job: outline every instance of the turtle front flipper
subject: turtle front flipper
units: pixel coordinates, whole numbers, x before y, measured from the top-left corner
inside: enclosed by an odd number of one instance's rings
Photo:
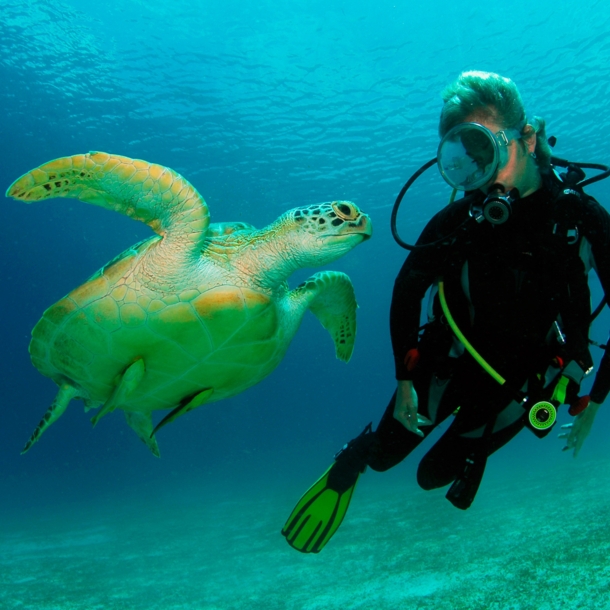
[[[28,202],[58,197],[74,198],[115,211],[147,224],[158,234],[182,242],[187,248],[189,243],[196,249],[205,235],[209,224],[209,213],[206,203],[196,189],[186,180],[171,169],[144,161],[100,152],[92,152],[57,159],[47,163],[25,174],[11,185],[7,191],[6,196]]]
[[[64,383],[60,387],[58,392],[52,404],[47,410],[45,414],[28,441],[25,445],[21,453],[22,454],[26,453],[41,436],[65,411],[70,401],[78,396],[78,390],[70,384]]]
[[[354,288],[349,277],[344,273],[332,271],[324,271],[315,274],[287,295],[298,310],[299,306],[303,311],[308,308],[319,320],[324,328],[328,330],[334,342],[337,358],[345,362],[349,361],[353,350],[356,331],[356,313],[357,305]]]

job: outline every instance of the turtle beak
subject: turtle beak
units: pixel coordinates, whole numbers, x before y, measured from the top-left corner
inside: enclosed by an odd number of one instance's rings
[[[363,240],[365,241],[372,237],[373,231],[372,222],[370,218],[367,214],[362,214],[358,223],[362,229]]]

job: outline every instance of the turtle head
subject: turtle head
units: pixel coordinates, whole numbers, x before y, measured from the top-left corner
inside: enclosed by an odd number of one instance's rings
[[[368,215],[363,213],[354,203],[347,201],[334,201],[293,209],[286,213],[286,219],[293,224],[295,231],[298,235],[304,259],[303,266],[314,266],[323,265],[335,260],[372,235],[372,224]]]
[[[299,268],[322,266],[334,261],[368,238],[372,236],[372,226],[369,216],[363,213],[354,203],[346,201],[333,201],[289,210],[270,225],[249,235],[239,255],[243,258],[236,266],[246,271],[254,283],[271,287],[277,286]]]

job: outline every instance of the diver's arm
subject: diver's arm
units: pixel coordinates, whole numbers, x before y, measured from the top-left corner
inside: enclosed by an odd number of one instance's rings
[[[398,421],[408,430],[423,438],[423,433],[418,427],[418,397],[411,380],[398,380],[397,385],[397,389],[393,416]]]
[[[601,405],[604,402],[610,390],[610,356],[609,351],[607,348],[603,356],[590,393],[591,401]]]
[[[407,352],[417,348],[419,323],[421,312],[421,301],[427,290],[426,281],[420,274],[411,272],[409,257],[400,272],[395,282],[390,315],[390,325],[397,383],[397,387],[394,411],[394,417],[410,431],[423,437],[423,433],[418,429],[417,418],[418,398],[411,379],[411,372],[405,361]]]
[[[406,360],[409,352],[417,348],[421,313],[421,304],[428,288],[432,284],[434,277],[412,266],[410,254],[395,281],[390,311],[390,330],[395,366],[396,380],[412,379],[412,369]]]
[[[412,350],[416,349],[418,344],[422,301],[428,289],[442,272],[443,267],[448,251],[448,247],[416,249],[410,252],[395,280],[390,311],[390,331],[395,364],[396,380],[407,380],[412,379],[413,362],[409,365],[407,354]],[[416,244],[424,244],[436,241],[442,233],[441,223],[438,214],[427,224]]]
[[[595,402],[591,401],[584,411],[577,415],[573,423],[562,425],[562,430],[567,430],[557,436],[566,439],[566,444],[562,451],[568,451],[573,449],[573,456],[576,458],[583,444],[591,429],[600,404]]]
[[[576,416],[573,422],[562,426],[563,433],[559,434],[559,438],[566,438],[566,444],[562,451],[573,450],[573,456],[577,457],[593,425],[598,410],[610,391],[610,350],[606,349],[603,356],[590,393],[591,400],[586,409]],[[593,259],[590,264],[595,269],[603,288],[607,302],[610,303],[610,217],[605,209],[592,199],[587,207],[586,222],[586,237],[591,242]]]
[[[606,300],[610,304],[610,215],[599,203],[592,199],[588,203],[586,221],[586,237],[590,241],[592,258],[590,262],[597,274],[603,289]],[[610,350],[606,349],[603,356],[590,392],[591,400],[588,411],[592,404],[602,404],[610,391]]]
[[[429,424],[427,420],[417,415],[418,399],[412,380],[412,372],[417,363],[417,358],[412,357],[416,351],[418,343],[422,300],[442,268],[442,263],[445,253],[436,248],[427,248],[410,252],[395,281],[390,312],[390,327],[397,383],[394,417],[410,431],[418,435],[424,436],[417,426]],[[428,243],[438,238],[438,218],[434,217],[428,224],[420,236],[418,243]]]

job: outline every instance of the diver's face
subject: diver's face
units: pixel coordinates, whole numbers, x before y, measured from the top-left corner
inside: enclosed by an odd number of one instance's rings
[[[540,187],[541,181],[539,170],[531,154],[535,149],[536,135],[532,134],[528,139],[510,140],[507,146],[508,159],[498,170],[495,175],[487,183],[480,187],[480,190],[487,194],[493,185],[500,184],[506,193],[514,188],[518,189],[520,196],[524,197],[532,193]],[[506,128],[492,120],[484,119],[478,117],[468,117],[465,121],[478,123],[491,130],[494,134]]]

